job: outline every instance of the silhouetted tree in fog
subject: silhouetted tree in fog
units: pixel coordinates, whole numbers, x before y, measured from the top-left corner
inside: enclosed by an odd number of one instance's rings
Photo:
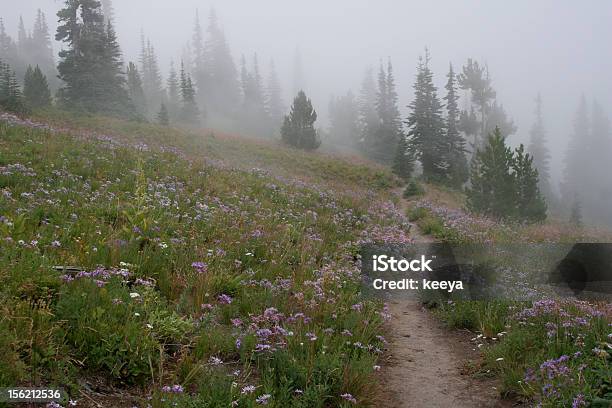
[[[167,92],[167,107],[168,113],[173,119],[177,116],[180,109],[180,85],[179,78],[174,65],[174,61],[170,61],[170,67],[169,72],[166,84]]]
[[[307,98],[304,92],[300,91],[294,100],[290,113],[285,116],[281,131],[282,141],[291,146],[307,150],[314,150],[320,146],[320,141],[313,123],[317,120],[317,115],[312,105],[311,100]]]
[[[346,95],[339,97],[332,97],[329,106],[329,119],[330,123],[329,132],[330,137],[333,143],[344,147],[357,148],[360,136],[359,117],[359,107],[353,94],[350,90]]]
[[[51,94],[46,77],[44,75],[37,65],[34,69],[29,65],[24,78],[24,87],[23,94],[27,105],[32,108],[41,108],[50,106],[52,101]]]
[[[409,106],[411,111],[406,122],[408,128],[409,148],[414,156],[419,160],[422,166],[424,179],[431,181],[442,182],[447,180],[449,174],[448,153],[448,144],[445,139],[444,120],[442,116],[442,105],[437,95],[437,90],[433,82],[433,74],[429,66],[429,55],[426,51],[425,59],[420,58],[417,70],[417,77],[414,85],[415,95],[413,102]]]
[[[169,120],[169,116],[168,111],[165,104],[163,103],[162,102],[160,110],[157,115],[157,123],[163,126],[169,126],[170,121]]]
[[[457,87],[456,77],[451,63],[447,76],[448,80],[445,88],[447,92],[445,97],[447,114],[445,126],[445,136],[442,154],[446,156],[445,159],[448,164],[448,182],[452,187],[460,188],[468,179],[469,173],[466,155],[466,151],[465,140],[459,130],[459,115]]]
[[[278,134],[278,130],[282,124],[284,111],[284,103],[282,97],[282,91],[280,82],[278,78],[273,59],[270,63],[270,67],[266,90],[266,107],[270,123],[271,134]]]
[[[155,50],[149,39],[145,38],[144,33],[141,33],[140,71],[143,90],[147,106],[155,107],[160,105],[164,99],[164,94],[163,83]],[[155,113],[154,108],[148,114],[152,116]]]
[[[127,116],[133,114],[134,110],[124,86],[125,78],[121,70],[122,65],[121,54],[114,30],[110,23],[105,26],[104,19],[100,9],[100,3],[94,0],[67,0],[64,8],[58,12],[59,24],[56,39],[65,43],[67,47],[60,52],[60,61],[58,69],[61,78],[65,84],[60,93],[60,101],[69,108]]]
[[[17,113],[27,113],[27,108],[23,99],[20,86],[15,73],[8,64],[0,60],[0,107],[9,111]]]
[[[546,133],[543,121],[542,110],[542,103],[541,96],[538,94],[536,98],[535,120],[530,131],[530,143],[528,149],[529,153],[532,155],[535,167],[538,169],[539,177],[539,187],[542,192],[549,201],[555,197],[551,187],[550,180],[550,162],[551,156],[547,144]]]
[[[147,116],[147,107],[143,89],[142,82],[140,75],[136,66],[133,62],[129,62],[127,69],[127,84],[128,92],[129,96],[133,103],[137,113],[143,117],[143,118]]]
[[[377,90],[373,75],[372,68],[366,70],[362,83],[358,102],[359,108],[359,114],[360,136],[359,142],[360,148],[364,154],[368,154],[367,146],[373,138],[380,121],[376,108],[376,104]]]
[[[183,63],[181,64],[180,83],[182,102],[180,117],[183,124],[198,126],[200,125],[200,112],[196,100],[196,92],[190,75],[185,72]]]
[[[382,163],[389,164],[393,161],[399,139],[402,133],[401,124],[401,120],[397,103],[397,97],[391,61],[389,60],[387,65],[387,69],[381,64],[378,77],[378,91],[375,105],[378,118],[378,123],[374,131],[369,138],[364,141],[367,155],[371,158]]]

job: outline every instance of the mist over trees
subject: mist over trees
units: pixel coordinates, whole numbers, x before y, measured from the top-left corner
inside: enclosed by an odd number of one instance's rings
[[[59,52],[54,52],[47,16],[41,9],[14,20],[15,33],[8,33],[0,18],[0,105],[5,109],[23,113],[53,105],[60,108],[112,115],[176,126],[204,127],[285,142],[289,145],[311,150],[323,146],[360,154],[374,161],[391,167],[398,176],[410,182],[419,179],[444,185],[457,190],[475,191],[475,178],[486,176],[474,171],[474,163],[485,159],[482,152],[495,148],[503,152],[503,147],[490,145],[490,136],[502,135],[504,147],[517,146],[517,127],[504,106],[495,79],[503,79],[501,72],[490,72],[486,59],[469,58],[446,65],[448,69],[434,69],[429,51],[418,62],[413,87],[395,79],[407,69],[403,63],[398,71],[388,55],[371,69],[361,65],[350,68],[355,72],[364,72],[361,82],[328,98],[327,109],[321,109],[320,102],[309,86],[321,80],[307,68],[313,65],[308,48],[289,47],[289,60],[280,71],[270,55],[261,61],[256,50],[249,50],[240,58],[233,54],[226,30],[213,8],[205,15],[195,10],[184,15],[189,31],[173,50],[171,55],[159,53],[153,40],[137,25],[132,30],[140,49],[124,56],[114,26],[122,18],[116,14],[111,0],[71,0],[64,2],[57,15],[60,24],[54,37],[62,43]],[[560,135],[548,129],[559,123],[543,113],[550,103],[545,94],[532,102],[538,88],[533,86],[533,93],[525,97],[525,105],[534,107],[530,125],[521,129],[528,137],[525,150],[511,150],[513,158],[508,171],[515,178],[526,177],[514,187],[535,206],[530,210],[513,206],[515,218],[541,220],[540,198],[544,197],[549,208],[564,219],[581,218],[578,223],[604,221],[612,225],[612,187],[606,166],[612,154],[611,129],[604,107],[596,100],[585,98],[580,102],[572,126],[567,123],[570,140],[564,155],[562,181],[557,180],[556,160],[559,156],[555,144]],[[290,96],[295,98],[290,108],[283,100]]]

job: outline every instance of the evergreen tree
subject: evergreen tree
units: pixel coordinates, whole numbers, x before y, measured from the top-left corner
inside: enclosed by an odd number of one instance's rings
[[[180,84],[178,76],[173,61],[171,61],[169,73],[166,85],[167,89],[168,103],[168,111],[170,116],[176,117],[179,111],[180,101]]]
[[[270,123],[270,129],[272,129],[272,133],[277,132],[281,125],[283,120],[284,104],[282,97],[282,92],[280,82],[277,75],[274,63],[274,61],[270,61],[270,68],[266,90],[266,106]]]
[[[247,69],[244,55],[241,60],[241,79],[243,100],[242,107],[242,125],[244,128],[244,132],[261,136],[269,136],[270,131],[268,128],[269,120],[266,109],[264,92],[256,53],[253,58],[252,68],[251,72]]]
[[[207,70],[208,81],[198,85],[202,90],[199,99],[199,104],[206,107],[211,126],[230,129],[235,125],[235,121],[240,105],[240,89],[237,70],[224,33],[219,25],[215,11],[211,9],[204,48],[204,65]]]
[[[381,64],[378,77],[378,91],[376,101],[376,109],[379,122],[371,138],[366,141],[366,151],[369,157],[382,163],[389,164],[394,160],[399,139],[402,135],[401,121],[397,104],[397,94],[395,90],[395,86],[391,61],[388,61],[387,70]]]
[[[155,50],[149,39],[145,38],[144,33],[141,33],[141,41],[140,70],[143,90],[146,102],[148,106],[160,106],[164,99],[164,93],[161,75]],[[154,114],[154,112],[150,112],[150,114]]]
[[[0,107],[9,111],[22,114],[28,113],[25,103],[24,103],[20,87],[15,73],[8,64],[5,63],[0,60]]]
[[[414,170],[415,159],[413,150],[409,149],[409,142],[405,135],[401,135],[399,141],[397,145],[396,154],[392,167],[393,173],[405,180],[410,179]]]
[[[24,87],[23,94],[27,105],[32,108],[41,108],[51,106],[51,93],[46,78],[38,66],[37,65],[34,69],[29,65],[24,78]]]
[[[359,111],[357,102],[352,92],[350,90],[347,94],[341,97],[332,97],[329,107],[329,119],[330,123],[329,132],[330,137],[336,145],[352,148],[357,148],[360,136],[359,119]]]
[[[100,112],[128,116],[133,113],[133,107],[124,88],[125,78],[121,70],[122,64],[121,55],[114,31],[110,23],[105,27],[104,18],[100,10],[100,3],[95,0],[67,0],[64,8],[58,12],[59,24],[56,36],[56,40],[65,42],[68,47],[60,52],[60,62],[58,68],[61,79],[66,83],[60,92],[62,104],[70,108],[81,109],[92,112]]]
[[[18,30],[18,37],[17,43],[19,51],[22,55],[30,54],[31,37],[27,34],[22,15],[19,19]]]
[[[21,64],[21,61],[19,57],[19,52],[17,46],[15,42],[6,32],[3,20],[0,17],[0,58],[2,58],[6,64],[13,66],[17,66]]]
[[[50,34],[45,14],[38,8],[36,18],[32,32],[32,37],[33,53],[34,57],[32,61],[32,65],[38,65],[43,73],[46,77],[50,87],[53,90],[58,89],[60,84],[57,77],[57,73]]]
[[[489,136],[488,140],[483,149],[477,151],[471,164],[470,179],[471,185],[467,190],[467,206],[471,211],[492,216],[496,218],[514,217],[516,213],[515,199],[516,195],[516,186],[515,179],[511,171],[513,163],[513,154],[510,148],[505,145],[505,139],[497,127],[493,134]]]
[[[373,143],[375,133],[380,122],[376,108],[376,100],[378,92],[374,79],[372,69],[368,69],[365,74],[362,84],[358,103],[359,105],[360,147],[364,154],[369,155],[368,147]]]
[[[465,141],[459,130],[459,116],[457,87],[455,74],[451,63],[449,68],[449,72],[447,76],[448,80],[445,88],[447,92],[445,97],[447,114],[446,121],[445,137],[446,137],[445,143],[447,147],[444,152],[449,166],[449,174],[448,174],[450,185],[456,187],[460,187],[467,181],[469,174],[467,160],[465,154],[466,152]]]
[[[551,156],[546,143],[546,132],[544,126],[542,114],[542,102],[541,97],[538,93],[536,99],[535,120],[530,131],[530,143],[528,149],[533,158],[534,164],[538,171],[539,177],[539,187],[540,189],[548,200],[552,199],[554,195],[550,183],[550,160]]]
[[[512,167],[515,180],[515,189],[516,193],[515,202],[517,206],[517,214],[519,219],[531,222],[538,222],[546,219],[547,204],[541,194],[538,186],[539,180],[538,172],[533,163],[533,157],[526,153],[522,143],[514,152]]]
[[[407,121],[409,141],[409,147],[413,156],[420,161],[423,169],[423,175],[426,180],[441,182],[447,180],[449,172],[448,153],[448,143],[445,143],[445,137],[444,120],[442,116],[442,105],[437,95],[437,90],[433,82],[433,74],[429,67],[429,56],[426,51],[425,59],[420,58],[417,73],[416,81],[414,85],[415,93],[414,101],[409,106],[411,112]]]
[[[169,126],[169,116],[168,111],[165,104],[163,103],[162,102],[160,110],[157,115],[157,120],[159,125],[164,126]]]
[[[133,62],[129,62],[127,70],[127,84],[128,92],[129,96],[133,103],[137,113],[144,118],[147,116],[147,109],[146,102],[142,85],[142,81],[140,75],[136,66]]]
[[[592,149],[590,126],[587,103],[585,97],[582,95],[578,109],[575,115],[573,126],[573,132],[570,138],[566,154],[563,181],[561,187],[562,196],[565,203],[571,203],[576,195],[584,196],[588,196],[589,192],[584,185],[588,180],[590,175],[586,168],[585,164],[591,160]]]
[[[281,131],[281,136],[284,143],[291,146],[307,150],[312,150],[316,149],[321,145],[314,124],[317,118],[317,114],[312,105],[311,100],[307,98],[304,92],[300,91],[294,100],[290,113],[285,116]]]
[[[193,76],[196,84],[202,95],[206,95],[210,90],[209,88],[211,84],[212,80],[210,76],[211,72],[211,67],[206,65],[211,61],[207,59],[204,36],[200,21],[199,12],[196,8],[195,23],[192,40],[191,52],[192,56],[191,65],[186,65],[193,69]],[[205,101],[201,99],[201,102],[204,106]]]
[[[200,125],[200,112],[196,100],[196,94],[190,74],[185,73],[184,64],[181,64],[180,83],[182,103],[180,117],[184,124],[198,126]]]

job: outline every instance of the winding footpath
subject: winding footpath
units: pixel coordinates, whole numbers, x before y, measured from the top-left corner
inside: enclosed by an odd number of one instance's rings
[[[379,402],[380,406],[399,408],[472,408],[509,407],[513,404],[501,400],[492,380],[481,381],[473,379],[466,371],[467,365],[472,361],[479,358],[479,354],[469,342],[469,334],[449,331],[415,300],[396,300],[389,303],[392,316],[389,340],[389,349],[382,387],[385,394]],[[421,233],[413,223],[411,232],[417,243],[434,243],[432,238]],[[396,192],[400,197],[400,210],[405,214],[409,207],[409,202],[401,197],[401,189]]]

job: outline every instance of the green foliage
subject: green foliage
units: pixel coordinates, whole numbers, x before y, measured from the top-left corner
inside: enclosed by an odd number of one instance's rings
[[[58,68],[60,78],[66,83],[59,93],[60,100],[63,105],[70,108],[94,113],[99,112],[125,117],[133,117],[134,108],[124,87],[125,83],[122,67],[121,53],[114,29],[110,21],[106,24],[98,0],[76,0],[66,2],[65,7],[58,12],[59,25],[57,29],[56,40],[66,42],[66,47],[59,52],[60,60]]]
[[[196,126],[200,125],[200,111],[195,98],[196,97],[196,93],[190,74],[186,73],[184,67],[183,63],[181,64],[180,81],[180,89],[182,101],[181,110],[179,116],[183,124]]]
[[[396,155],[392,167],[394,174],[406,180],[410,178],[413,172],[414,168],[414,163],[415,159],[412,151],[409,147],[407,139],[403,135],[401,135],[397,144]]]
[[[403,193],[403,197],[406,198],[412,198],[424,195],[425,191],[421,184],[418,181],[414,180],[410,180],[410,181]]]
[[[135,108],[137,113],[142,117],[146,117],[147,111],[145,96],[143,90],[141,77],[136,66],[133,62],[129,62],[127,69],[127,84],[128,94]]]
[[[423,170],[423,177],[428,181],[442,182],[447,179],[449,172],[449,165],[447,159],[448,144],[445,139],[444,122],[442,115],[442,105],[437,95],[437,90],[433,82],[433,74],[429,66],[429,54],[426,53],[425,59],[420,58],[417,70],[417,77],[414,85],[415,95],[414,101],[409,105],[411,112],[407,121],[409,141],[409,148],[414,156],[421,162]]]
[[[24,102],[20,87],[15,73],[9,65],[0,60],[0,107],[15,113],[22,114],[28,113],[28,108]]]
[[[522,145],[513,152],[506,145],[500,130],[496,128],[495,132],[490,136],[483,150],[479,150],[472,161],[471,168],[471,185],[467,192],[467,205],[470,210],[497,218],[514,218],[531,222],[544,220],[546,216],[546,205],[539,191],[537,170],[533,166],[533,160],[530,155],[526,154]]]
[[[36,109],[47,107],[51,105],[51,93],[46,78],[40,69],[38,65],[33,69],[29,65],[24,78],[24,88],[23,95],[29,107]]]
[[[285,116],[281,131],[281,136],[284,143],[290,146],[306,150],[314,150],[318,148],[321,143],[318,137],[314,124],[317,118],[317,114],[312,105],[311,100],[307,98],[304,92],[300,91],[294,100],[290,114]]]

